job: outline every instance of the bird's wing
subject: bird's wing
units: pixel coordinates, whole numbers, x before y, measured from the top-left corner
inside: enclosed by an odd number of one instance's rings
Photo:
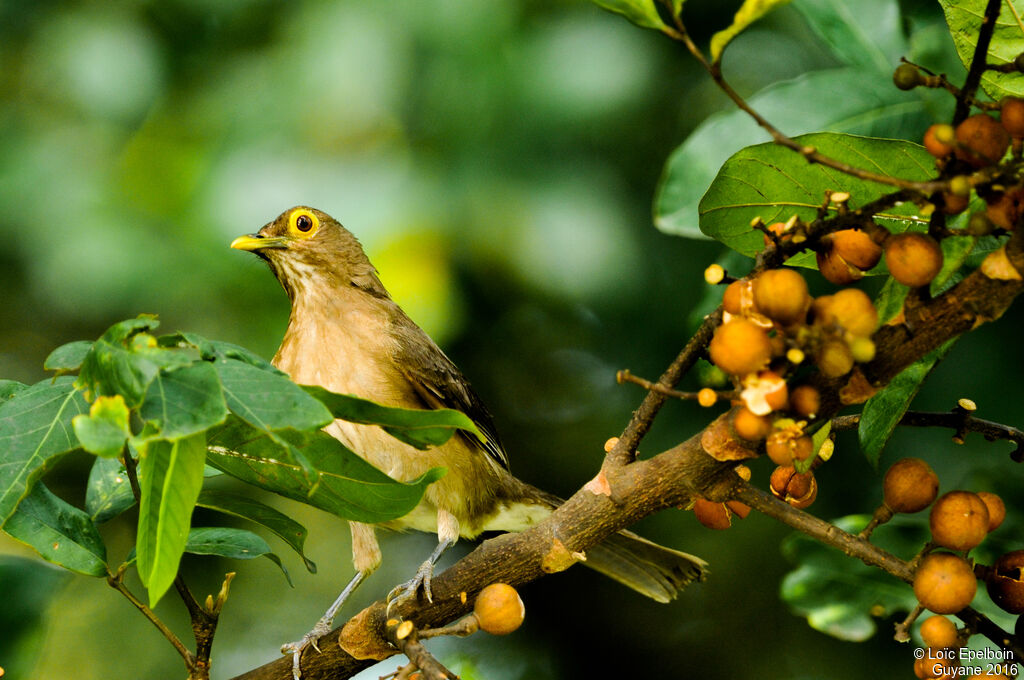
[[[470,444],[481,448],[504,468],[509,469],[508,457],[501,444],[491,415],[481,400],[456,366],[424,333],[421,337],[427,342],[399,343],[401,355],[396,357],[396,363],[415,392],[428,408],[446,408],[460,411],[470,418],[484,437],[483,443],[472,434],[460,431],[458,435],[463,437]]]

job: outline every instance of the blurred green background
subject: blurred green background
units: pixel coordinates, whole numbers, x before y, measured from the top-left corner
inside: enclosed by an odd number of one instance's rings
[[[254,231],[290,206],[304,203],[328,211],[359,236],[393,295],[465,371],[495,415],[517,475],[556,493],[570,494],[595,473],[606,437],[618,434],[643,393],[613,381],[618,368],[654,379],[687,339],[704,287],[701,270],[722,252],[716,244],[662,235],[652,226],[650,205],[665,158],[704,118],[727,105],[679,46],[584,2],[520,0],[235,1],[173,0],[138,2],[7,0],[0,7],[0,375],[30,383],[46,378],[41,362],[52,348],[66,341],[95,338],[112,322],[144,312],[159,314],[163,331],[188,330],[273,355],[287,320],[287,298],[256,258],[226,248],[232,237]],[[879,677],[910,677],[912,657],[884,633],[863,644],[839,642],[810,629],[778,599],[779,581],[789,567],[777,547],[786,530],[755,516],[722,534],[704,530],[689,513],[668,512],[641,523],[642,534],[709,559],[713,576],[667,607],[649,602],[581,568],[524,587],[528,623],[511,638],[437,641],[438,655],[458,670],[488,678],[699,677],[850,678],[862,676],[868,654]],[[3,534],[0,551],[0,664],[12,678],[182,678],[181,662],[153,628],[101,580],[66,578]],[[186,570],[199,595],[217,591],[223,571],[238,570],[214,647],[214,678],[229,677],[276,657],[278,646],[305,633],[351,574],[347,529],[341,521],[281,499],[263,497],[310,527],[309,554],[321,567],[314,577],[279,543],[274,544],[296,581],[293,591],[270,561],[233,563],[187,557]],[[1019,352],[1006,350],[998,330],[984,329],[956,349],[922,404],[943,410],[964,392],[980,401],[988,418],[1014,421],[1020,389],[1001,378],[1021,371]],[[742,93],[836,63],[794,10],[786,7],[742,36],[727,58]],[[878,499],[877,476],[844,438],[851,454],[822,470],[821,516],[870,511]],[[350,603],[350,614],[406,578],[432,547],[433,537],[385,536],[385,563]],[[652,454],[690,435],[709,418],[694,405],[671,404],[641,449]],[[728,23],[739,2],[689,0],[687,20],[700,42]],[[71,456],[48,477],[51,489],[80,503],[89,459]],[[887,451],[951,453],[945,433],[910,433]],[[134,515],[102,527],[115,561],[131,548]],[[986,476],[961,459],[934,463],[950,484]],[[168,596],[157,610],[191,643],[181,606]],[[967,448],[998,471],[1004,448],[969,441]],[[923,1],[905,4],[938,15]]]

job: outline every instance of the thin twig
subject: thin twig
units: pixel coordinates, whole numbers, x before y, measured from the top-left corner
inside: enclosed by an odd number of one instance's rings
[[[822,165],[857,178],[916,191],[926,196],[949,188],[949,181],[939,180],[924,182],[914,181],[874,172],[844,163],[820,153],[813,147],[804,145],[784,134],[748,104],[723,77],[719,63],[711,63],[693,41],[681,19],[676,17],[676,27],[679,34],[678,38],[709,74],[715,83],[739,109],[745,112],[762,128],[768,133],[776,144],[790,149],[802,155],[808,162]]]
[[[958,409],[950,412],[927,412],[907,411],[897,425],[912,427],[936,427],[952,429],[956,431],[955,437],[959,437],[961,444],[963,433],[979,433],[989,441],[1004,440],[1017,444],[1011,455],[1016,462],[1020,462],[1024,451],[1024,430],[1011,426],[975,417],[967,412]],[[840,431],[854,429],[860,425],[861,413],[836,417],[832,421],[832,431]]]
[[[666,396],[683,400],[696,400],[700,397],[698,392],[686,392],[666,387],[659,383],[655,383],[633,374],[627,369],[622,369],[616,373],[616,379],[619,384],[627,382],[635,384],[640,386],[647,390],[656,391]],[[717,399],[731,399],[736,398],[736,391],[715,391]]]
[[[606,455],[603,467],[626,465],[633,461],[640,441],[650,428],[654,418],[669,397],[658,390],[651,389],[633,414],[629,422],[613,447]],[[703,354],[715,329],[721,323],[722,311],[720,306],[716,311],[706,317],[687,344],[659,379],[656,384],[666,389],[672,389],[690,369]]]
[[[987,66],[987,54],[990,43],[1001,8],[1002,0],[988,0],[979,30],[977,41],[969,70],[955,108],[952,124],[956,126],[966,118],[970,111],[970,104],[980,84],[981,78]]]
[[[392,619],[386,622],[385,635],[389,642],[402,651],[417,668],[419,668],[426,680],[457,680],[458,676],[441,664],[424,646],[420,641],[416,630],[411,621],[398,619]]]
[[[157,617],[153,611],[133,594],[123,582],[123,568],[114,573],[107,569],[107,583],[120,593],[150,621],[172,645],[184,660],[187,668],[191,669],[195,662],[195,658],[176,635]]]
[[[859,559],[870,566],[876,567],[905,582],[911,583],[921,553],[909,562],[903,560],[885,551],[866,540],[844,531],[836,526],[777,499],[769,493],[749,485],[744,485],[736,492],[735,497],[749,506],[825,544],[840,549],[846,554]],[[977,623],[975,629],[996,644],[1011,651],[1016,659],[1024,659],[1024,650],[1018,641],[982,614],[970,608],[954,614],[970,625]]]

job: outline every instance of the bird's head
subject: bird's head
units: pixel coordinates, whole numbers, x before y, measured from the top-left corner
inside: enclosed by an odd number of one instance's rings
[[[253,234],[238,237],[230,244],[231,248],[253,252],[267,263],[292,300],[309,291],[321,291],[334,286],[355,287],[375,295],[387,295],[358,240],[335,219],[323,212],[306,206],[298,206],[288,210]]]

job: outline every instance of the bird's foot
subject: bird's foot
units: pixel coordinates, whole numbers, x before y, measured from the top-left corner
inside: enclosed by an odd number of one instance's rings
[[[397,586],[389,592],[386,599],[387,603],[387,612],[389,616],[393,606],[409,599],[415,599],[421,587],[428,602],[432,602],[431,582],[434,565],[430,559],[421,564],[413,578],[406,582]]]
[[[325,618],[320,619],[313,628],[298,641],[284,644],[281,648],[282,654],[292,654],[292,674],[293,680],[300,680],[301,676],[300,665],[300,661],[302,653],[306,648],[310,646],[319,653],[321,651],[317,645],[317,640],[323,636],[330,632],[332,621]]]

